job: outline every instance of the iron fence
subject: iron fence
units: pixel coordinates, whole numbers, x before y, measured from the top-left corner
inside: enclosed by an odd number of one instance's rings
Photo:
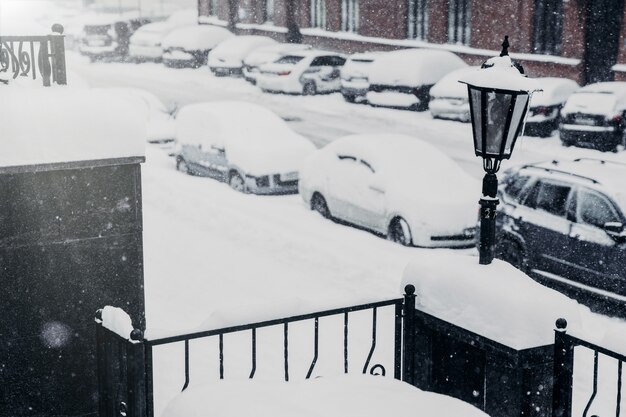
[[[289,333],[290,325],[297,322],[311,321],[313,333],[313,354],[305,376],[306,379],[310,378],[317,364],[320,344],[319,330],[321,318],[335,316],[343,319],[343,372],[348,373],[350,361],[348,345],[351,313],[371,311],[371,341],[365,361],[358,369],[363,373],[369,373],[373,375],[387,375],[387,370],[381,363],[372,364],[372,358],[377,346],[379,321],[378,313],[381,308],[393,308],[393,377],[400,380],[403,375],[413,375],[411,353],[402,350],[404,329],[405,345],[411,338],[413,326],[408,323],[414,315],[414,286],[407,286],[407,294],[401,298],[322,311],[306,314],[167,337],[150,339],[144,337],[140,330],[134,330],[128,338],[122,337],[105,328],[102,323],[101,310],[96,314],[97,332],[97,354],[100,416],[154,417],[154,347],[179,343],[184,343],[184,381],[180,391],[186,390],[190,384],[190,341],[214,337],[218,338],[219,379],[224,379],[225,372],[224,355],[224,335],[233,333],[250,332],[250,367],[249,378],[254,378],[257,368],[257,333],[259,329],[282,325],[282,372],[286,382],[291,376],[289,368]]]
[[[64,44],[63,25],[55,24],[51,27],[53,34],[42,36],[0,36],[0,75],[7,74],[12,80],[21,77],[32,77],[33,81],[37,79],[38,73],[41,78],[44,86],[50,86],[52,82],[61,85],[67,84],[66,75],[65,48]],[[0,78],[1,83],[7,84],[9,79]]]
[[[590,396],[586,401],[582,417],[588,417],[589,413],[597,398],[599,375],[598,367],[600,354],[615,360],[617,364],[616,397],[614,417],[620,417],[621,413],[622,390],[622,372],[623,364],[626,360],[626,356],[619,353],[566,333],[567,321],[562,318],[556,321],[554,352],[553,411],[553,417],[572,417],[575,347],[583,347],[593,352],[593,373],[592,388]]]

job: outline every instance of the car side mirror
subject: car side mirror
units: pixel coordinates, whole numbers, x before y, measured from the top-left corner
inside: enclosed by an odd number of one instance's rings
[[[624,230],[624,226],[623,223],[617,222],[608,222],[604,224],[603,228],[607,234],[617,241],[620,242],[626,241],[626,234]]]

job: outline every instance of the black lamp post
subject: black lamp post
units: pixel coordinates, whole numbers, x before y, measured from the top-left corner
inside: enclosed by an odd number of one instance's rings
[[[483,179],[482,194],[480,201],[480,240],[479,244],[480,264],[490,264],[494,257],[496,208],[499,202],[497,196],[497,180],[496,173],[499,169],[501,160],[510,158],[517,138],[522,131],[531,93],[538,90],[535,81],[525,77],[521,66],[511,61],[508,55],[508,36],[505,36],[500,56],[489,59],[477,70],[466,75],[460,82],[467,84],[468,90],[474,142],[475,154],[483,158],[483,167],[486,173]]]

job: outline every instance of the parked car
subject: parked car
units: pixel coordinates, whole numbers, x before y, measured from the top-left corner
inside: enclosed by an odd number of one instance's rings
[[[354,102],[358,100],[364,100],[369,88],[369,77],[368,70],[376,57],[382,53],[378,52],[366,52],[364,53],[357,53],[349,56],[345,63],[342,67],[340,72],[341,80],[341,93],[345,100],[349,102]]]
[[[177,117],[176,165],[178,170],[190,174],[208,176],[229,183],[232,188],[238,191],[259,194],[281,194],[297,192],[299,175],[298,171],[303,159],[315,149],[314,145],[307,139],[291,130],[281,118],[266,108],[247,102],[226,101],[194,104],[183,107]]]
[[[159,145],[169,151],[173,148],[173,143],[175,139],[175,120],[173,115],[176,109],[167,107],[159,98],[150,92],[139,88],[112,88],[111,91],[134,102],[145,118],[147,135],[147,142]]]
[[[279,43],[280,44],[269,45],[257,48],[245,57],[243,61],[243,69],[242,69],[245,79],[253,84],[256,84],[256,79],[262,65],[274,62],[284,56],[294,52],[311,49],[311,45],[301,44]]]
[[[578,159],[573,161],[556,161],[526,165],[507,170],[499,190],[502,203],[498,206],[497,227],[498,233],[497,256],[517,267],[549,282],[565,284],[575,288],[595,288],[626,295],[626,234],[624,230],[626,223],[626,164],[590,159]]]
[[[306,205],[326,218],[337,219],[385,235],[391,240],[401,244],[428,247],[448,247],[473,246],[475,237],[477,195],[480,185],[447,156],[426,142],[412,137],[396,134],[359,134],[341,138],[320,149],[305,161],[300,172],[299,191]]]
[[[176,29],[182,27],[196,24],[198,19],[198,15],[196,10],[182,10],[173,14],[165,21],[146,24],[137,30],[130,38],[129,55],[137,61],[148,60],[153,60],[157,61],[161,60],[163,51],[162,44],[163,39],[170,33]]]
[[[135,12],[118,15],[114,14],[110,15],[96,15],[84,24],[79,50],[81,54],[89,57],[91,61],[107,58],[116,58],[125,59],[128,55],[130,38],[133,33],[142,26],[150,22],[150,19],[143,17],[138,17]]]
[[[601,82],[583,87],[570,96],[561,112],[561,120],[559,126],[559,133],[561,141],[565,146],[572,146],[589,147],[604,151],[615,151],[618,145],[623,143],[624,128],[626,124],[625,114],[626,110],[626,82]]]
[[[224,28],[210,25],[193,25],[180,28],[173,31],[163,39],[162,45],[163,49],[162,61],[166,66],[179,68],[186,67],[197,68],[206,64],[208,58],[209,52],[221,42],[234,36],[231,32]]]
[[[423,111],[428,109],[429,91],[433,85],[449,72],[467,66],[463,60],[456,55],[447,51],[420,49],[405,49],[386,53],[377,58],[370,68],[370,86],[367,95],[368,102],[374,105]]]
[[[309,95],[339,91],[341,86],[340,79],[340,70],[346,61],[342,55],[331,52],[316,50],[310,50],[293,53],[285,56],[272,63],[261,66],[259,75],[257,77],[257,85],[264,91]]]
[[[526,135],[531,136],[547,137],[551,135],[553,131],[558,129],[561,109],[573,92],[581,87],[575,81],[565,78],[559,78],[547,77],[537,79],[541,87],[542,91],[538,91],[533,93],[529,108],[524,131]]]
[[[254,35],[238,36],[224,41],[210,52],[208,60],[208,67],[214,74],[219,76],[230,75],[242,75],[243,61],[246,56],[258,48],[265,46],[278,44],[277,42],[269,37]]]
[[[438,81],[430,90],[430,99],[428,105],[431,115],[435,118],[458,120],[464,122],[470,122],[470,108],[468,98],[468,90],[467,85],[459,82],[459,81],[467,72],[476,70],[479,67],[462,67],[447,74]]]

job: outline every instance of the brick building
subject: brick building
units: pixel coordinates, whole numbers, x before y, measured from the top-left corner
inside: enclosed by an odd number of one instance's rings
[[[607,80],[626,80],[626,36],[624,0],[341,0],[197,0],[202,23],[229,25],[239,33],[265,34],[281,40],[294,39],[319,47],[349,53],[368,50],[383,50],[413,47],[446,49],[458,54],[471,64],[478,64],[498,52],[504,35],[510,35],[512,58],[520,62],[531,76],[564,76],[585,83]]]

